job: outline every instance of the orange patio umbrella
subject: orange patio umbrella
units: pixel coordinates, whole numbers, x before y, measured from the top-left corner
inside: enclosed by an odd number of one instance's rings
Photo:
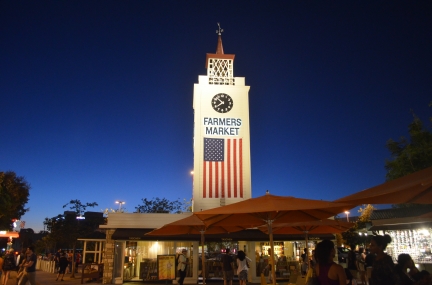
[[[205,234],[217,234],[234,232],[242,230],[246,228],[239,226],[210,225],[206,225],[201,219],[194,215],[179,220],[165,225],[146,234],[147,235],[182,235],[186,234],[197,235],[199,234],[201,238],[202,256],[202,270],[203,284],[205,284],[205,255],[204,248]]]
[[[326,201],[297,198],[271,195],[267,191],[266,195],[255,198],[248,199],[240,202],[216,208],[194,213],[207,225],[217,226],[221,225],[226,226],[239,226],[249,228],[267,225],[271,249],[271,259],[274,260],[273,233],[273,223],[286,223],[307,222],[325,219],[355,207],[353,205],[345,203],[338,203]],[[273,279],[273,284],[275,284],[275,273],[272,269]]]
[[[425,169],[379,185],[344,197],[337,200],[334,202],[342,202],[353,203],[357,205],[368,204],[400,204],[407,203],[430,204],[432,200],[432,167],[430,167]]]
[[[284,223],[280,224],[276,223],[273,223],[273,234],[305,234],[305,238],[306,248],[308,251],[308,234],[333,234],[345,232],[349,229],[355,225],[353,223],[347,222],[331,219],[323,219],[309,222],[297,223]],[[262,231],[267,233],[268,231],[267,227],[257,227]]]
[[[332,234],[344,232],[354,226],[354,223],[346,222],[337,220],[329,219],[323,219],[309,222],[295,223],[273,223],[273,233],[278,234],[298,234],[302,233],[315,234]],[[260,227],[258,228],[264,232],[268,230],[264,227]]]

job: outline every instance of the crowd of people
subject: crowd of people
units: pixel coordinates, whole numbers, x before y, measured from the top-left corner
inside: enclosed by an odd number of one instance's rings
[[[376,235],[372,236],[369,246],[369,252],[367,255],[364,248],[360,248],[357,255],[354,251],[354,246],[351,246],[351,250],[348,256],[348,263],[346,269],[333,261],[335,257],[336,251],[333,241],[325,240],[317,244],[313,258],[316,262],[316,266],[311,266],[315,277],[321,285],[340,285],[353,284],[353,274],[358,272],[362,284],[377,285],[431,285],[431,276],[429,272],[425,270],[419,271],[416,267],[410,255],[403,253],[398,256],[397,265],[393,260],[385,251],[387,246],[391,241],[391,236],[387,235]],[[370,276],[368,279],[366,273],[370,267]]]
[[[7,285],[10,275],[11,271],[17,271],[17,275],[16,282],[17,285],[24,285],[28,282],[32,285],[36,285],[35,275],[36,271],[36,266],[37,258],[34,252],[34,246],[29,246],[20,253],[21,254],[16,255],[14,249],[10,248],[3,257],[0,257],[1,279],[0,285]]]
[[[7,285],[9,280],[11,271],[17,271],[16,285],[24,285],[28,282],[32,285],[36,284],[35,278],[36,264],[38,259],[34,251],[34,246],[29,246],[19,254],[16,254],[13,248],[8,249],[4,257],[0,256],[0,285]],[[72,264],[73,256],[72,251],[62,251],[60,248],[56,254],[48,254],[42,259],[56,262],[55,263],[55,271],[57,275],[57,280],[63,281],[64,274],[72,271]],[[81,262],[81,254],[77,252],[74,260],[76,263],[75,269],[77,270],[78,266]]]
[[[250,265],[251,259],[247,257],[244,251],[240,250],[237,252],[237,256],[234,258],[230,253],[230,249],[226,247],[226,254],[223,255],[221,259],[222,263],[222,268],[224,280],[224,285],[232,285],[233,280],[234,276],[234,271],[235,269],[238,276],[239,284],[242,285],[246,285],[248,278],[248,272]],[[187,252],[187,249],[182,249],[182,253],[177,256],[177,269],[179,278],[176,282],[180,285],[184,285],[183,284],[186,274],[186,270],[189,262],[186,256]],[[237,266],[237,270],[234,264],[234,262]]]
[[[351,250],[348,256],[347,269],[334,262],[336,254],[336,248],[333,242],[329,240],[324,240],[318,243],[310,258],[306,250],[301,256],[300,262],[302,274],[306,275],[306,271],[311,270],[311,276],[321,285],[352,285],[357,278],[353,278],[358,274],[359,280],[363,285],[432,285],[430,272],[423,270],[418,270],[409,254],[400,254],[396,265],[393,260],[385,251],[387,246],[391,241],[391,236],[387,235],[375,235],[371,237],[371,240],[368,248],[360,247],[357,254],[354,250],[355,246],[351,245]],[[224,279],[224,285],[232,285],[235,269],[239,280],[239,285],[246,285],[251,261],[242,250],[238,251],[236,257],[230,256],[230,249],[226,248],[226,253],[222,257],[222,267]],[[178,264],[178,271],[184,271],[188,260],[184,257]],[[272,274],[271,271],[275,269],[273,264],[269,262],[269,278]],[[180,279],[178,283],[183,285],[184,275],[180,272]],[[271,283],[271,279],[267,280]],[[182,253],[185,254],[186,250]]]

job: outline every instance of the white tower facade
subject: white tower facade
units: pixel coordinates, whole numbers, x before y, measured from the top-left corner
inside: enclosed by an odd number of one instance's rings
[[[206,59],[207,76],[199,76],[198,84],[194,84],[193,106],[194,112],[194,163],[193,186],[193,212],[217,207],[251,198],[251,171],[250,148],[249,101],[249,86],[245,86],[245,77],[234,77],[233,68],[235,54],[224,54],[221,36],[222,31],[219,26],[216,54],[207,54]]]

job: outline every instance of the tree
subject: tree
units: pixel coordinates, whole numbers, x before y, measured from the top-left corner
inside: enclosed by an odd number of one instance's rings
[[[140,213],[182,213],[185,207],[186,203],[182,203],[178,198],[178,200],[170,201],[165,198],[162,199],[158,198],[154,198],[151,200],[146,199],[148,198],[144,198],[142,199],[143,205],[138,205],[138,206],[134,208]]]
[[[19,219],[30,209],[25,207],[28,201],[30,186],[26,180],[22,176],[17,176],[15,172],[10,171],[6,172],[0,172],[0,230],[10,230],[13,228],[12,223],[13,225],[12,219]]]
[[[56,242],[49,234],[41,239],[35,242],[35,252],[39,254],[43,254],[48,252],[52,252],[56,247]]]
[[[73,257],[71,278],[74,278],[75,270],[75,251],[78,241],[77,239],[84,236],[89,233],[93,232],[100,224],[104,223],[104,219],[102,215],[99,217],[91,217],[84,219],[80,219],[88,207],[94,207],[99,205],[96,202],[83,204],[80,200],[72,200],[63,206],[63,208],[68,206],[72,211],[64,213],[50,219],[45,219],[44,224],[50,232],[49,236],[51,243],[59,245],[62,243],[73,250]]]
[[[432,166],[432,132],[424,126],[423,122],[413,113],[414,118],[412,123],[410,123],[408,129],[410,138],[401,137],[398,142],[391,139],[387,141],[386,146],[390,151],[392,159],[390,160],[386,160],[385,167],[387,171],[386,178],[387,181],[393,180]],[[402,207],[411,206],[408,204],[401,205],[392,205],[395,207]],[[432,106],[432,103],[428,106]]]
[[[69,205],[71,210],[75,210],[73,211],[79,216],[81,216],[82,212],[83,214],[87,208],[88,207],[94,207],[99,205],[95,202],[91,203],[82,204],[80,200],[70,200],[70,202],[64,205],[63,204],[63,208],[67,207]]]
[[[360,235],[358,231],[367,227],[367,224],[371,222],[370,217],[374,209],[373,205],[367,204],[369,205],[364,205],[364,208],[359,208],[359,211],[360,215],[358,219],[354,224],[354,226],[347,231],[343,233],[342,232],[342,237],[345,242],[345,244],[352,245],[362,245],[366,244],[367,236],[363,235]]]

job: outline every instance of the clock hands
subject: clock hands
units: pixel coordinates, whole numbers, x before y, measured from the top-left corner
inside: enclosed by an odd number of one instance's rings
[[[220,93],[213,96],[211,103],[212,106],[215,111],[219,113],[225,113],[230,111],[231,109],[232,111],[233,103],[232,99],[228,94],[222,93]]]

